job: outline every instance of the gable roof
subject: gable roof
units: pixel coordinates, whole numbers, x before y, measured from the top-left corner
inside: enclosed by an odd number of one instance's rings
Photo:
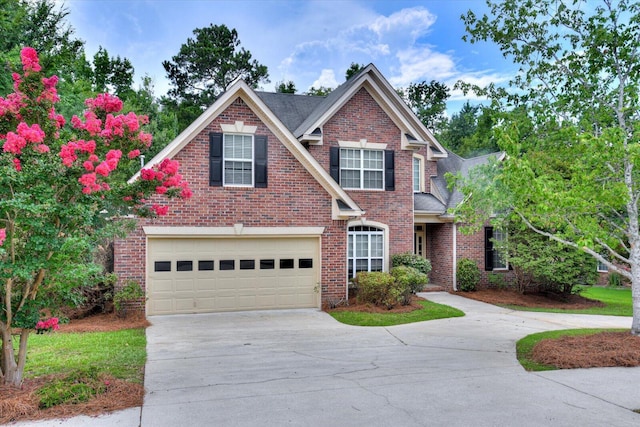
[[[464,177],[468,176],[469,172],[476,167],[487,163],[491,157],[502,159],[505,153],[497,152],[471,158],[465,159],[448,150],[448,154],[447,158],[439,159],[437,163],[437,175],[431,178],[431,183],[432,193],[439,195],[437,200],[442,208],[442,215],[446,214],[448,210],[457,206],[463,201],[463,195],[457,189],[449,190],[445,176],[447,173],[456,174],[460,174]],[[416,194],[414,200],[414,210],[419,212],[428,213],[433,213],[438,205],[432,201],[427,201],[424,194]],[[433,212],[430,208],[434,208]]]
[[[172,158],[179,152],[212,122],[217,116],[223,112],[238,98],[242,99],[248,106],[302,165],[333,198],[332,209],[332,216],[335,220],[361,216],[365,213],[360,208],[308,151],[302,145],[292,134],[285,124],[276,116],[259,96],[243,80],[237,80],[205,111],[170,143],[145,165],[147,169],[159,164],[164,158]],[[290,122],[293,122],[298,114],[291,114]],[[129,181],[138,179],[140,172],[138,172]]]
[[[421,146],[428,145],[433,156],[445,158],[447,154],[445,150],[435,138],[431,132],[425,127],[373,64],[369,64],[341,85],[324,97],[276,93],[258,92],[256,93],[278,118],[282,121],[298,140],[307,135],[319,135],[318,130],[358,91],[364,86],[372,96],[391,118],[405,136],[407,142]]]

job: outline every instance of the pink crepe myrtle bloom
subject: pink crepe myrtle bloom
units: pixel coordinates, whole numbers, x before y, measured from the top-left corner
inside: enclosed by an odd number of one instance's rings
[[[41,68],[36,50],[31,47],[25,47],[20,51],[21,61],[23,65],[23,70],[29,72],[27,71],[32,71],[37,72],[41,71]]]
[[[168,190],[167,187],[163,186],[157,186],[155,190],[156,193],[159,194],[165,194],[167,191]]]
[[[151,208],[158,216],[163,216],[167,214],[168,212],[168,206],[153,204]]]
[[[111,169],[107,163],[106,161],[101,163],[95,168],[96,175],[97,174],[101,175],[105,177],[108,176],[111,171]]]
[[[95,98],[85,100],[85,104],[89,109],[94,110],[101,109],[108,113],[118,112],[122,110],[123,104],[121,100],[117,97],[111,95],[107,93],[97,95]]]
[[[0,228],[0,246],[2,246],[2,245],[6,239],[6,229],[2,228],[1,230]]]
[[[33,147],[35,151],[41,153],[41,154],[45,153],[50,152],[50,147],[45,144],[38,144]]]
[[[24,122],[18,123],[17,130],[18,134],[28,142],[31,143],[42,143],[45,137],[45,133],[40,127],[37,123],[30,126]]]
[[[146,147],[150,147],[152,143],[153,138],[151,134],[143,132],[140,132],[138,136],[139,141]]]
[[[143,169],[140,171],[140,175],[143,180],[151,181],[155,179],[155,171],[154,171],[150,169]]]
[[[7,132],[5,143],[3,145],[3,151],[11,153],[15,155],[21,154],[22,150],[27,144],[25,138],[13,132]]]
[[[19,159],[18,158],[14,158],[13,161],[14,167],[16,171],[20,172],[22,169],[21,163]]]
[[[138,157],[141,153],[139,149],[134,149],[128,153],[128,158],[131,159]]]

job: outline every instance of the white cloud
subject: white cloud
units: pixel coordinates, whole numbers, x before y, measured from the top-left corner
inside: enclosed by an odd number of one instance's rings
[[[390,83],[395,86],[405,86],[412,82],[427,80],[434,80],[441,81],[449,79],[457,73],[455,63],[451,55],[433,51],[430,47],[425,47],[419,48],[413,47],[398,52],[396,56],[399,62],[398,75],[389,77]]]
[[[403,9],[388,16],[380,16],[367,27],[381,38],[391,35],[400,35],[406,37],[407,33],[414,41],[419,37],[427,33],[432,25],[436,22],[436,16],[423,7],[410,8]]]
[[[325,87],[326,88],[334,88],[338,86],[338,83],[336,79],[334,71],[331,69],[323,69],[319,77],[313,82],[311,86],[315,88]]]

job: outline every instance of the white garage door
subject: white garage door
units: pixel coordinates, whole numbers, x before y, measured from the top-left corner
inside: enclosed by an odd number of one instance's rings
[[[315,288],[319,280],[319,239],[306,237],[271,238],[149,238],[147,254],[147,314],[190,313],[266,309],[318,307],[319,295]]]

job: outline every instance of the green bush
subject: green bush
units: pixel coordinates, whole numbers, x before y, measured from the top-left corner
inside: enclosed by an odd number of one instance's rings
[[[357,297],[358,304],[371,304],[379,306],[383,306],[389,309],[393,308],[402,298],[403,290],[402,286],[397,283],[391,274],[384,272],[361,272],[356,275],[354,282],[358,288]]]
[[[621,287],[622,285],[622,278],[620,274],[615,272],[610,272],[608,275],[608,286],[611,287]]]
[[[391,273],[397,283],[398,282],[402,287],[407,288],[409,293],[414,294],[423,290],[424,286],[428,281],[427,275],[412,267],[401,265],[392,268]]]
[[[401,266],[406,266],[411,267],[426,275],[430,272],[432,268],[431,264],[429,260],[421,256],[406,252],[407,253],[396,254],[392,255],[391,259],[392,267]]]
[[[131,280],[126,283],[124,287],[116,292],[113,297],[114,306],[117,312],[121,313],[126,310],[125,303],[138,301],[146,296],[140,285],[135,280]]]
[[[466,258],[459,260],[457,266],[457,289],[466,292],[475,290],[480,280],[480,270],[474,261]]]

